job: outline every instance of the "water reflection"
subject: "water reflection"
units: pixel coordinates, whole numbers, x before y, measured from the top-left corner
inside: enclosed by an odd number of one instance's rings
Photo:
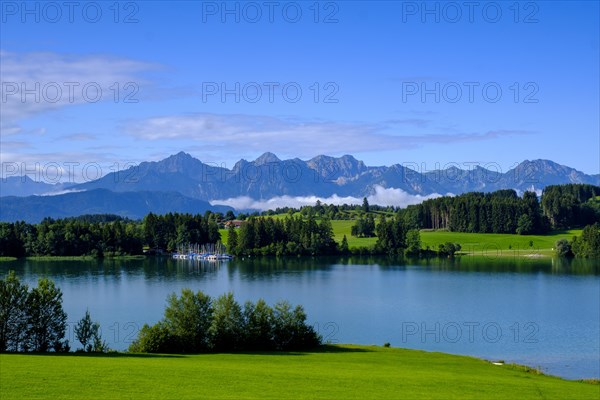
[[[261,276],[282,272],[326,270],[334,265],[377,266],[383,268],[404,268],[408,266],[421,267],[427,270],[469,272],[506,273],[574,275],[600,275],[600,262],[596,260],[572,258],[540,258],[530,259],[523,257],[499,257],[494,259],[476,256],[466,256],[451,258],[420,258],[373,256],[348,256],[346,257],[299,257],[279,258],[271,257],[237,258],[231,261],[215,262],[176,260],[166,257],[150,257],[143,259],[116,259],[53,261],[19,260],[0,263],[0,271],[14,270],[20,275],[30,275],[51,276],[65,278],[92,277],[96,276],[111,277],[118,280],[121,275],[138,276],[142,275],[147,279],[167,278],[178,279],[214,273],[223,267],[232,274],[236,271],[246,276]]]

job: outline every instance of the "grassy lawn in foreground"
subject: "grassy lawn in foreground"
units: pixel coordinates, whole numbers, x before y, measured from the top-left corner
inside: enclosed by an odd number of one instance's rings
[[[314,398],[341,399],[407,399],[426,398],[455,399],[594,399],[600,395],[600,386],[588,383],[568,381],[559,378],[535,374],[513,366],[497,366],[485,361],[468,357],[401,349],[344,345],[332,347],[327,351],[300,353],[176,355],[130,355],[124,354],[91,356],[78,354],[50,355],[0,355],[0,399],[54,399],[65,398],[94,399],[111,398],[177,399],[198,398],[225,399],[291,399]]]

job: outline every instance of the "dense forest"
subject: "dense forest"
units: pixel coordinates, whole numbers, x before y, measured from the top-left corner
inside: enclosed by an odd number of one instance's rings
[[[544,190],[540,202],[534,192],[526,192],[520,198],[514,190],[502,190],[490,193],[474,192],[452,197],[448,196],[428,200],[399,211],[409,225],[421,229],[444,229],[457,232],[524,234],[543,233],[551,229],[561,229],[584,226],[600,221],[600,187],[591,185],[577,184],[549,186]]]
[[[224,216],[207,212],[204,216],[196,215],[171,213],[161,216],[150,213],[141,221],[133,221],[114,216],[86,216],[56,220],[48,218],[43,220],[40,224],[28,224],[23,222],[11,223],[0,223],[0,256],[20,257],[25,256],[75,256],[88,255],[96,257],[143,254],[143,247],[164,249],[170,251],[175,250],[177,245],[183,243],[215,243],[220,240],[218,221]]]
[[[338,250],[337,244],[334,239],[333,230],[330,220],[324,217],[319,222],[311,215],[307,218],[299,217],[288,217],[284,219],[278,219],[270,217],[251,217],[238,228],[230,227],[229,232],[227,246],[228,251],[236,255],[249,255],[253,254],[270,255],[317,255],[336,254]]]

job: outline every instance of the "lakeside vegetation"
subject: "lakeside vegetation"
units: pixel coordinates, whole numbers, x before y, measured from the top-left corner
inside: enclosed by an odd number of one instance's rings
[[[272,308],[261,298],[255,303],[248,301],[241,307],[230,292],[214,299],[200,291],[195,293],[189,289],[182,289],[180,297],[174,293],[168,296],[163,319],[154,325],[144,325],[129,350],[138,353],[180,353],[305,350],[321,346],[321,338],[311,325],[306,324],[307,317],[302,306],[292,307],[288,301],[279,301]],[[14,271],[9,271],[6,277],[0,280],[0,352],[70,352],[71,346],[66,338],[67,316],[62,307],[62,291],[49,279],[40,277],[37,288],[30,288],[21,282]],[[92,320],[87,310],[85,315],[75,327],[76,338],[83,345],[82,351],[103,353],[109,350],[100,333],[100,325]]]
[[[145,324],[140,331],[137,338],[128,349],[132,353],[190,353],[213,352],[268,351],[281,351],[313,349],[321,345],[321,339],[312,326],[306,323],[307,316],[302,306],[292,307],[288,301],[280,301],[272,308],[261,298],[255,303],[248,301],[242,307],[236,302],[232,293],[224,294],[215,299],[199,291],[195,293],[189,289],[183,289],[179,297],[173,293],[168,297],[163,319],[152,326]]]
[[[308,352],[251,353],[190,355],[128,354],[119,353],[99,354],[72,353],[39,355],[0,354],[0,398],[117,398],[180,399],[202,398],[225,399],[237,398],[252,399],[380,399],[403,398],[458,399],[590,399],[598,397],[600,387],[591,383],[570,381],[540,374],[536,369],[511,365],[497,365],[475,358],[414,350],[368,346],[337,345]],[[35,372],[37,384],[31,382],[31,371]]]

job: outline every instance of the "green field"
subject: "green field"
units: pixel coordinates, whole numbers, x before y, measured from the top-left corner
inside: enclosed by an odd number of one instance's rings
[[[461,243],[463,253],[476,255],[511,256],[517,255],[530,256],[542,255],[548,256],[553,254],[553,248],[557,240],[563,238],[571,240],[573,236],[581,236],[582,229],[557,231],[542,235],[490,234],[421,230],[421,242],[424,249],[428,246],[433,250],[437,250],[438,245],[447,242]],[[350,220],[332,220],[332,224],[335,240],[340,244],[345,234],[350,248],[373,246],[377,242],[377,237],[367,238],[358,238],[350,235],[351,228],[356,221]],[[223,243],[227,243],[228,233],[226,229],[220,230]],[[274,217],[286,217],[282,214]],[[532,241],[534,246],[529,246]]]
[[[479,255],[552,255],[556,241],[562,238],[570,240],[575,236],[580,236],[583,230],[570,230],[566,231],[556,231],[543,235],[486,234],[437,231],[421,231],[421,239],[423,248],[428,245],[435,250],[439,244],[446,242],[455,242],[461,244],[462,248],[462,252]],[[530,242],[533,242],[533,246],[530,246]]]
[[[208,398],[213,399],[298,399],[310,398],[339,399],[415,399],[419,398],[462,399],[594,399],[600,395],[600,386],[590,383],[569,381],[525,371],[527,368],[507,365],[497,366],[485,361],[468,357],[391,348],[354,346],[330,346],[325,351],[300,353],[176,355],[87,355],[79,354],[49,355],[0,355],[0,399],[115,399],[119,398],[168,399]]]

